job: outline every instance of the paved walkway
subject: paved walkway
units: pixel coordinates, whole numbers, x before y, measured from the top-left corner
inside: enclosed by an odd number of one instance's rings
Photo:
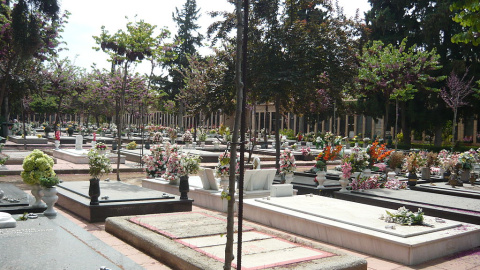
[[[368,264],[368,269],[375,270],[423,269],[440,270],[465,269],[474,270],[480,270],[480,247],[475,249],[458,254],[438,259],[412,267],[405,266],[368,255],[351,251],[327,244],[318,242],[320,245],[348,253],[366,259]],[[78,227],[70,228],[70,230],[79,228],[83,229],[91,235],[99,239],[107,245],[113,248],[139,265],[147,269],[171,269],[161,263],[106,232],[105,231],[105,222],[95,223],[88,223],[84,220],[60,208],[56,208],[60,215],[65,217]],[[85,173],[88,169],[88,165],[74,164],[57,159],[57,163],[54,168],[59,173]],[[8,174],[6,172],[20,173],[22,169],[20,165],[8,165],[0,171],[0,175]],[[121,170],[132,170],[133,167],[136,170],[141,171],[137,164],[132,162],[128,162],[121,166]],[[1,263],[0,269],[18,269]],[[29,252],[28,247],[28,242],[22,246],[23,252]],[[193,206],[193,211],[210,211]],[[51,255],[57,257],[62,255],[57,252]],[[303,167],[298,170],[305,170],[311,167]],[[295,235],[291,235],[292,238],[301,238]],[[268,227],[268,230],[276,231]],[[305,179],[305,181],[310,181],[310,179]],[[220,214],[215,212],[211,213]]]

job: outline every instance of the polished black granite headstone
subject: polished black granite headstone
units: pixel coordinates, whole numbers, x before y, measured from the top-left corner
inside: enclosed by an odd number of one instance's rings
[[[0,183],[0,190],[3,190],[4,194],[3,198],[0,201],[0,212],[6,212],[12,214],[22,214],[26,212],[30,213],[33,212],[37,213],[42,212],[46,210],[46,208],[31,208],[29,205],[29,195],[22,190],[18,188],[12,184],[4,183]]]

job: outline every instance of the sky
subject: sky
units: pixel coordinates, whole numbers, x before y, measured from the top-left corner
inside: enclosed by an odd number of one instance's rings
[[[101,51],[96,51],[91,48],[96,46],[95,42],[92,36],[98,36],[101,32],[102,24],[112,34],[125,27],[128,21],[135,21],[135,14],[137,20],[142,20],[153,25],[157,25],[157,28],[168,28],[172,33],[172,38],[177,31],[176,25],[172,18],[172,14],[177,6],[180,11],[186,0],[135,0],[133,6],[132,1],[122,0],[84,0],[80,1],[76,0],[60,0],[61,10],[68,10],[71,14],[62,34],[63,40],[67,45],[63,46],[69,49],[60,53],[60,58],[68,57],[75,65],[86,68],[88,71],[94,62],[98,68],[107,68],[111,67],[107,61],[107,54]],[[214,11],[221,11],[226,10],[233,11],[234,6],[225,0],[197,0],[196,2],[201,14],[198,23],[202,28],[198,31],[204,35],[208,26],[215,21],[205,12]],[[367,0],[339,0],[339,5],[344,8],[346,14],[353,17],[358,7],[361,15],[370,8]],[[141,73],[146,73],[149,69],[147,64],[143,64],[135,70]],[[204,54],[209,51],[201,51]]]

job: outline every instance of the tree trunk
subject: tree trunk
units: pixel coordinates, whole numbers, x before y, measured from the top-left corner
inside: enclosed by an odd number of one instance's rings
[[[386,133],[388,125],[389,117],[389,113],[390,105],[388,97],[385,102],[385,114],[383,126],[383,134],[382,134],[384,141],[386,138]]]
[[[124,72],[124,76],[122,85],[120,101],[120,115],[118,121],[118,138],[117,159],[117,181],[121,181],[120,176],[120,160],[121,150],[120,152],[121,139],[122,121],[122,117],[124,113],[125,109],[125,100],[126,84],[128,68],[128,61],[125,61]]]
[[[280,142],[279,135],[280,115],[280,96],[278,95],[276,95],[275,100],[275,114],[276,118],[275,121],[276,125],[275,138],[276,143],[275,148],[276,152],[275,157],[276,155],[275,168],[277,169],[277,173],[281,172],[280,171],[280,166],[279,162],[280,154]]]
[[[439,147],[442,145],[442,131],[443,127],[441,126],[436,126],[434,127],[435,131],[434,146]]]
[[[452,145],[451,147],[452,153],[455,146],[455,141],[456,125],[457,109],[458,108],[454,108],[454,113],[452,125],[452,142],[451,140]]]
[[[401,102],[401,107],[400,105],[401,113],[401,121],[403,136],[403,141],[407,148],[410,148],[411,146],[411,129],[409,123],[407,123],[408,121],[406,114],[406,102]]]
[[[227,231],[227,240],[225,250],[225,260],[224,269],[226,270],[231,269],[231,264],[234,258],[233,248],[234,236],[234,216],[235,194],[235,181],[236,155],[237,153],[236,148],[238,141],[238,135],[241,122],[242,106],[242,101],[243,97],[242,92],[243,87],[242,76],[242,48],[243,28],[242,5],[242,0],[236,0],[237,33],[236,48],[236,55],[235,76],[237,97],[236,98],[237,105],[236,108],[234,126],[232,138],[231,153],[230,165],[229,186],[229,194],[230,198],[228,202]]]

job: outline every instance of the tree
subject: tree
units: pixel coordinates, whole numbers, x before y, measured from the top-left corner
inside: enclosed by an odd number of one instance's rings
[[[464,26],[464,31],[456,34],[452,37],[452,42],[457,43],[467,43],[471,42],[474,46],[478,46],[480,43],[480,3],[476,0],[460,0],[454,2],[450,7],[451,12],[452,10],[457,12],[453,18],[453,21],[458,22],[463,28]]]
[[[177,45],[173,49],[176,57],[168,61],[164,61],[164,67],[169,67],[169,79],[164,79],[164,84],[170,100],[179,100],[177,96],[185,86],[185,84],[182,73],[189,69],[189,64],[188,57],[195,54],[197,52],[196,47],[201,46],[201,42],[204,37],[196,32],[200,27],[196,22],[200,16],[199,15],[200,9],[197,9],[196,0],[186,0],[180,12],[177,7],[172,17],[179,29],[175,37]],[[179,123],[182,123],[181,119],[184,112],[183,103],[179,103]]]
[[[122,65],[121,72],[123,77],[120,97],[122,97],[116,107],[116,116],[118,132],[118,141],[121,142],[122,121],[120,116],[124,114],[125,110],[125,96],[127,84],[127,78],[129,69],[132,63],[140,62],[147,57],[152,55],[152,53],[165,38],[168,38],[168,32],[162,31],[159,36],[154,37],[154,31],[156,27],[141,20],[135,23],[127,22],[127,31],[119,30],[114,35],[110,35],[103,25],[101,29],[102,31],[100,36],[94,36],[95,41],[100,47],[94,48],[108,53],[110,57],[109,61],[112,63],[112,74],[115,70],[115,65]],[[120,181],[119,167],[120,165],[120,151],[118,151],[117,174],[117,180]]]
[[[358,96],[362,97],[374,94],[381,94],[385,103],[384,133],[387,132],[390,100],[395,100],[398,110],[398,101],[405,101],[413,99],[416,92],[420,89],[435,91],[437,90],[429,87],[429,83],[444,79],[441,77],[434,77],[430,75],[431,72],[440,68],[438,61],[439,57],[435,50],[429,51],[420,50],[415,47],[406,48],[407,39],[404,39],[398,48],[389,43],[386,47],[381,41],[374,41],[372,45],[367,45],[363,50],[362,54],[359,58],[360,65],[357,80],[359,87],[356,92]],[[385,139],[385,133],[382,135]]]
[[[18,73],[23,68],[18,68],[29,64],[38,63],[29,59],[35,58],[44,61],[51,55],[55,55],[58,44],[59,33],[63,31],[63,25],[68,17],[68,12],[62,17],[58,18],[59,7],[56,0],[20,0],[11,2],[8,0],[1,2],[0,7],[0,41],[0,106],[2,106],[2,116],[8,116],[8,97],[14,92],[9,87],[16,78]]]
[[[428,51],[435,49],[439,57],[439,64],[443,67],[435,71],[431,75],[447,77],[453,69],[462,71],[467,66],[471,66],[471,72],[476,78],[479,71],[478,67],[479,51],[471,44],[460,44],[456,45],[452,43],[452,36],[463,31],[462,26],[452,20],[453,14],[450,10],[450,6],[455,0],[436,1],[428,0],[420,0],[410,1],[400,0],[380,1],[368,0],[373,7],[366,14],[366,22],[369,29],[366,36],[373,40],[380,40],[385,44],[399,45],[406,36],[408,38],[407,47],[417,44],[418,48]],[[441,146],[442,140],[442,129],[450,117],[450,111],[438,95],[433,93],[420,91],[416,94],[415,99],[400,103],[401,106],[409,109],[402,112],[401,119],[406,123],[402,125],[404,135],[409,134],[412,129],[418,132],[424,131],[435,137],[435,146]],[[367,103],[368,108],[373,108],[364,112],[368,115],[375,116],[379,112],[374,103]],[[434,82],[431,86],[439,89],[443,86],[441,82]],[[404,136],[404,141],[408,146],[410,143],[409,136]],[[382,100],[381,96],[377,97],[369,96],[371,100]],[[389,119],[395,119],[392,112]],[[479,106],[473,106],[474,110]]]
[[[442,88],[440,94],[441,97],[449,107],[453,110],[452,135],[452,148],[453,150],[455,140],[455,136],[456,120],[458,109],[463,106],[469,105],[469,103],[464,99],[474,92],[472,88],[473,77],[467,81],[466,77],[468,72],[468,68],[462,78],[460,78],[452,71],[450,75],[447,79],[447,88]]]
[[[56,58],[51,61],[49,67],[43,70],[43,74],[45,79],[44,91],[50,95],[56,97],[57,105],[54,128],[55,132],[60,121],[60,116],[65,109],[67,108],[68,104],[77,94],[75,87],[77,79],[79,76],[79,69],[73,65],[68,59],[57,60]]]

